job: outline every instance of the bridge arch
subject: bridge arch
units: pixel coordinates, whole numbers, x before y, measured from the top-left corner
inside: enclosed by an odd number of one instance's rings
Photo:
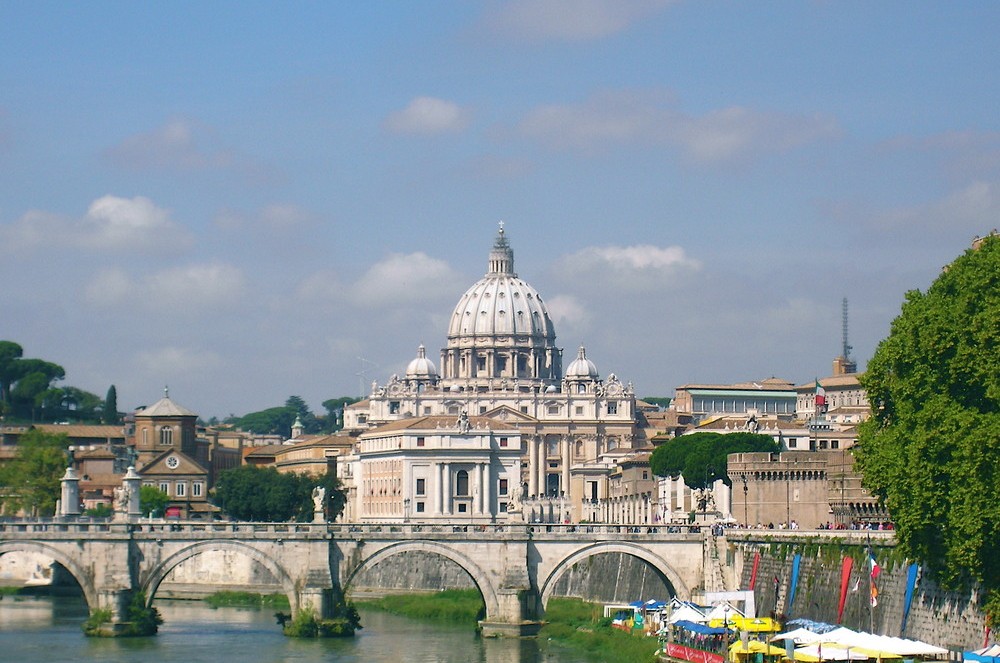
[[[92,575],[85,570],[74,558],[66,554],[58,547],[42,543],[30,541],[7,541],[0,543],[0,556],[14,552],[27,552],[41,554],[51,558],[66,569],[74,578],[80,586],[89,609],[94,611],[99,605],[97,592],[94,585]]]
[[[667,584],[673,587],[676,596],[682,600],[688,600],[690,596],[690,591],[679,573],[659,555],[652,552],[643,546],[625,542],[598,542],[578,549],[566,556],[555,565],[540,585],[540,600],[543,607],[547,604],[556,583],[566,570],[578,563],[597,554],[608,553],[623,553],[639,559],[647,563],[660,577]]]
[[[177,566],[185,561],[203,553],[218,551],[233,551],[248,557],[264,566],[280,584],[289,600],[292,613],[296,614],[299,610],[299,599],[295,583],[285,568],[269,556],[254,546],[234,540],[219,540],[198,542],[184,547],[169,555],[153,567],[144,581],[140,578],[140,587],[146,594],[146,603],[150,605],[159,586],[169,573]]]
[[[381,548],[370,556],[361,560],[348,574],[342,585],[345,595],[355,578],[364,571],[391,557],[408,552],[421,552],[437,554],[452,561],[468,573],[482,594],[486,610],[486,619],[490,619],[499,614],[499,602],[495,590],[486,573],[471,559],[450,546],[427,540],[393,543]]]

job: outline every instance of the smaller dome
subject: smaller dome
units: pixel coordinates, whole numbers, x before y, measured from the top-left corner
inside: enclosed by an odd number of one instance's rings
[[[568,379],[598,379],[599,375],[597,367],[591,360],[587,359],[584,346],[580,346],[577,358],[571,362],[567,368],[565,376]]]
[[[437,378],[438,374],[437,369],[433,362],[427,359],[425,347],[422,343],[418,348],[418,355],[408,365],[406,371],[406,377],[412,379],[418,379]]]

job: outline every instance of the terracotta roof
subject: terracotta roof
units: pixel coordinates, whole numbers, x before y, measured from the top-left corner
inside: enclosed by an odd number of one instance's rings
[[[136,416],[153,417],[169,417],[184,416],[197,417],[197,414],[177,404],[166,396],[152,405],[135,412]]]
[[[860,387],[859,378],[864,373],[853,373],[841,375],[825,377],[819,379],[820,385],[825,388],[829,388],[852,387],[856,388]],[[795,391],[810,391],[815,389],[815,380],[795,387]]]

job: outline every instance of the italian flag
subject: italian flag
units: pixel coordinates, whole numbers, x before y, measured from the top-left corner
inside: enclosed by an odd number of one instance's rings
[[[815,381],[815,406],[817,410],[825,409],[826,405],[826,399],[825,390],[819,383],[818,378]]]

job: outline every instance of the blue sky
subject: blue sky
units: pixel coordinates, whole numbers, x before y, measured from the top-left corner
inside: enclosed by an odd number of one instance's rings
[[[402,372],[421,342],[436,360],[457,298],[482,274],[499,219],[505,221],[518,272],[546,298],[567,362],[581,343],[602,372],[634,383],[640,395],[669,395],[680,383],[754,381],[774,375],[800,384],[828,374],[841,342],[841,299],[850,299],[850,339],[862,368],[911,289],[923,289],[971,240],[1000,224],[999,5],[993,2],[676,2],[653,0],[519,0],[487,2],[269,3],[0,2],[0,279],[0,336],[68,369],[66,383],[100,394],[115,383],[123,409],[150,403],[167,383],[175,400],[208,418],[272,407],[296,393],[313,406]]]

